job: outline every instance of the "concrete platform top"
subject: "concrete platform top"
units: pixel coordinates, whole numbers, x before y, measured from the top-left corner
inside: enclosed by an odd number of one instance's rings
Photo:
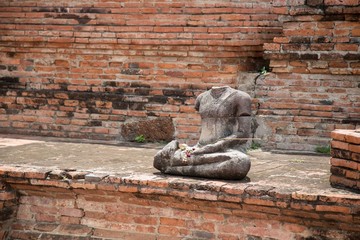
[[[123,176],[146,175],[162,176],[171,179],[180,177],[160,174],[152,165],[153,161],[153,157],[158,150],[161,149],[162,145],[151,144],[139,145],[141,144],[121,145],[102,144],[90,142],[65,142],[58,139],[48,138],[38,138],[27,139],[9,135],[0,135],[0,168],[5,166],[20,167],[44,167],[48,169],[62,169],[112,174]],[[359,196],[358,194],[348,191],[331,187],[329,181],[330,171],[329,156],[278,154],[257,150],[247,152],[252,160],[252,165],[247,179],[240,181],[207,180],[194,178],[187,178],[188,180],[222,184],[220,183],[242,184],[273,187],[289,192],[294,192],[298,191],[317,194],[335,194]]]

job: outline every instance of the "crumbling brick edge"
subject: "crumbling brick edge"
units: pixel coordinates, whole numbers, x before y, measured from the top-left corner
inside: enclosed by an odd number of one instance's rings
[[[332,140],[331,143],[331,171],[330,182],[332,186],[337,187],[344,188],[355,192],[360,193],[360,129],[358,130],[336,130],[331,133]]]

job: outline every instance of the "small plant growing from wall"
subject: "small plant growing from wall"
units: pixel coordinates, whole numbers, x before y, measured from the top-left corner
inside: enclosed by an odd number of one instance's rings
[[[256,150],[261,148],[261,144],[257,142],[255,142],[253,141],[250,146],[249,148],[250,152],[252,150]]]
[[[317,146],[315,149],[316,152],[319,153],[323,154],[330,155],[331,151],[331,149],[330,145],[326,145],[328,146]]]
[[[268,74],[268,70],[267,70],[266,66],[264,66],[260,69],[259,73],[260,71],[260,75],[267,75]]]
[[[144,135],[139,135],[135,137],[135,142],[140,143],[144,143],[146,140]]]

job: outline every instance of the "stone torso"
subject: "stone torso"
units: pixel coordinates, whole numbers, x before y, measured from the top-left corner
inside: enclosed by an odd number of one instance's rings
[[[199,141],[199,144],[204,145],[215,142],[231,135],[238,130],[238,117],[244,115],[248,115],[248,109],[242,110],[242,98],[248,97],[248,95],[242,95],[242,92],[228,87],[223,87],[221,88],[215,88],[200,95],[197,99],[195,108],[199,111],[202,121],[201,128],[201,133]]]

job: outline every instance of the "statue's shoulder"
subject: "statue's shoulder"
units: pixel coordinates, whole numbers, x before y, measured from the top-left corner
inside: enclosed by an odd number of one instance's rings
[[[242,99],[243,100],[250,100],[251,102],[251,96],[247,93],[243,91],[234,89],[234,95]]]
[[[249,94],[243,91],[232,88],[230,90],[230,96],[234,97],[233,98],[233,100],[242,101],[240,102],[247,101],[251,101],[251,98]]]
[[[206,95],[210,94],[210,91],[208,90],[206,91],[205,91],[198,95],[198,98],[201,98],[205,96]]]
[[[207,90],[206,92],[204,92],[198,95],[195,102],[195,108],[198,112],[199,111],[200,105],[202,100],[205,96],[209,94]]]
[[[203,92],[197,96],[196,101],[199,101],[205,97],[210,94],[209,91],[204,91],[206,92]]]

